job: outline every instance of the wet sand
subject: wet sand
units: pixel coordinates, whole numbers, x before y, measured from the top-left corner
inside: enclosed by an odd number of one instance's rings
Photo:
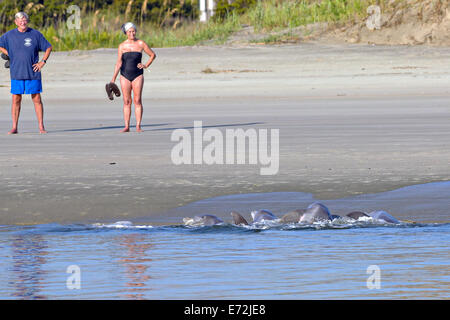
[[[410,185],[450,180],[449,160],[450,156],[450,52],[448,48],[418,47],[393,47],[358,45],[324,45],[311,43],[291,46],[206,47],[155,49],[157,58],[150,70],[145,72],[143,133],[122,134],[122,104],[120,99],[108,101],[103,87],[111,77],[117,52],[113,49],[52,54],[44,74],[44,98],[47,135],[39,135],[30,97],[24,99],[19,127],[20,135],[8,136],[10,116],[9,73],[0,68],[0,194],[0,224],[59,223],[131,219],[141,217],[157,220],[177,218],[183,214],[172,209],[202,199],[224,195],[269,192],[303,192],[313,194],[316,199],[338,199],[369,193],[379,193]],[[260,176],[260,165],[173,165],[170,155],[175,144],[170,138],[174,128],[192,128],[194,120],[203,120],[203,125],[223,131],[228,128],[280,129],[280,167],[277,175]],[[389,205],[383,202],[383,210],[392,211]],[[212,73],[203,73],[208,67]]]

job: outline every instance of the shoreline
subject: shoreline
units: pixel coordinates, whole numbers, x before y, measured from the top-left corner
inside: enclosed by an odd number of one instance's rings
[[[191,202],[183,206],[172,208],[164,212],[156,213],[152,217],[144,216],[130,217],[129,221],[135,224],[145,223],[154,226],[182,225],[184,217],[193,217],[197,215],[210,214],[216,215],[227,223],[232,224],[230,211],[237,211],[251,222],[250,213],[255,210],[265,209],[271,211],[279,218],[290,211],[297,209],[304,209],[313,202],[319,202],[324,204],[329,208],[331,213],[343,216],[352,211],[358,211],[369,212],[379,210],[388,211],[401,221],[412,223],[443,224],[450,223],[450,218],[446,212],[450,202],[446,197],[450,189],[450,181],[441,181],[407,186],[392,190],[382,192],[361,194],[353,196],[333,199],[320,199],[313,194],[304,192],[267,192],[243,194],[227,194]],[[13,226],[27,226],[53,224],[69,225],[74,224],[115,223],[119,221],[108,218],[109,219],[69,221],[52,221],[44,223],[18,223],[10,225],[1,225],[2,227]]]
[[[313,194],[302,192],[280,192],[226,195],[197,201],[176,209],[170,210],[171,216],[193,217],[195,215],[214,214],[226,221],[231,221],[230,212],[234,210],[240,213],[251,222],[250,212],[256,210],[267,209],[280,218],[291,210],[304,209],[313,202],[320,202],[327,206],[332,214],[343,216],[352,211],[362,211],[367,213],[378,210],[386,211],[393,215],[400,220],[418,223],[450,223],[450,218],[446,211],[450,204],[446,196],[450,190],[450,181],[444,181],[408,186],[384,192],[363,194],[335,199],[320,199]],[[145,221],[144,218],[138,221]]]
[[[300,45],[228,47],[221,46],[156,49],[157,58],[149,71],[145,73],[143,133],[119,134],[122,123],[122,103],[120,99],[108,101],[103,86],[110,78],[116,57],[114,48],[77,53],[55,52],[44,70],[44,101],[47,136],[38,135],[34,111],[29,97],[24,98],[18,136],[6,136],[10,123],[9,72],[5,69],[0,70],[0,123],[2,151],[0,155],[0,224],[37,223],[96,220],[124,220],[146,216],[155,218],[168,210],[200,200],[227,194],[273,192],[304,192],[313,194],[320,199],[343,198],[360,194],[375,193],[423,183],[450,180],[448,168],[450,132],[448,127],[450,91],[447,85],[450,79],[450,54],[445,48],[423,47],[309,44]],[[176,144],[170,140],[171,133],[177,128],[192,128],[195,120],[223,131],[227,128],[280,129],[280,171],[276,176],[259,176],[259,166],[248,165],[175,166],[170,159],[171,148]],[[207,67],[217,73],[203,73]]]

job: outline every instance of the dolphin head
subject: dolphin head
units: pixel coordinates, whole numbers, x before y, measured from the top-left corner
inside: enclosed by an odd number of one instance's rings
[[[263,220],[274,220],[278,218],[273,214],[273,213],[268,210],[264,209],[260,210],[251,212],[251,217],[252,215],[253,222],[260,222]]]
[[[223,220],[214,215],[210,215],[208,214],[206,215],[201,216],[202,222],[205,226],[210,226],[223,223]]]
[[[329,215],[327,216],[331,216],[331,214],[328,208],[323,204],[319,202],[315,202],[311,204],[307,207],[307,211],[308,209],[319,208],[320,208],[325,212]]]
[[[374,219],[396,224],[400,223],[400,221],[385,211],[372,211],[374,212],[370,212],[369,215],[370,216]]]
[[[304,214],[301,216],[300,221],[301,222],[311,223],[315,221],[328,220],[332,220],[332,216],[328,208],[324,205],[318,202],[315,202],[308,206],[308,207]]]

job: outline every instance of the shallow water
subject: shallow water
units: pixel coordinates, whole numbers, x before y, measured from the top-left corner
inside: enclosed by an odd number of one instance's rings
[[[311,194],[290,192],[229,195],[198,201],[176,209],[161,220],[136,219],[132,221],[76,224],[51,224],[28,226],[0,226],[0,299],[362,299],[397,299],[450,298],[450,198],[450,182],[440,182],[407,187],[387,192],[323,201],[333,213],[341,215],[354,210],[386,210],[403,222],[396,224],[390,224],[368,218],[356,221],[340,219],[325,223],[303,224],[284,224],[274,221],[251,226],[234,226],[229,223],[231,210],[238,210],[249,220],[249,211],[266,208],[279,215],[293,209],[302,208],[317,200]],[[183,226],[183,218],[205,213],[217,214],[226,222],[222,225],[210,226]],[[79,273],[72,274],[68,268],[74,266]],[[373,280],[378,273],[379,283]]]
[[[380,298],[394,299],[413,298],[450,298],[450,223],[403,223],[395,225],[369,221],[350,222],[345,220],[309,225],[272,223],[249,227],[238,227],[227,224],[209,227],[191,227],[180,225],[154,226],[125,222],[108,224],[13,226],[0,226],[0,299],[339,299]],[[375,264],[380,270],[380,289],[368,289],[367,282],[369,276],[366,269]],[[68,289],[67,280],[72,275],[66,272],[71,264],[79,267],[80,289]],[[69,286],[79,282],[69,282]]]

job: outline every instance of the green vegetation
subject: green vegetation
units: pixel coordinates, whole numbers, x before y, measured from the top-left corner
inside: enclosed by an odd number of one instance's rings
[[[242,15],[241,21],[254,27],[256,31],[269,31],[289,28],[293,28],[304,25],[321,22],[325,22],[333,24],[343,24],[360,20],[367,16],[367,8],[371,5],[379,5],[384,12],[388,5],[388,0],[308,0],[297,1],[289,0],[284,1],[278,0],[267,0],[265,1],[259,1]],[[405,2],[405,0],[390,1],[391,4],[395,2]]]
[[[255,30],[270,30],[284,28],[292,28],[312,23],[321,22],[329,22],[348,21],[356,16],[360,16],[365,14],[362,4],[363,0],[355,0],[351,1],[345,0],[327,0],[319,2],[301,1],[287,1],[281,2],[273,0],[264,2],[259,1],[256,6],[247,12],[246,17],[249,23],[254,26]]]
[[[216,0],[215,14],[214,18],[224,19],[232,13],[240,15],[244,14],[248,9],[254,6],[257,2],[257,0],[235,0],[231,2],[228,0]]]
[[[33,1],[23,0],[2,0],[0,3],[0,32],[4,32],[14,26],[14,14],[19,11],[27,12],[30,16],[31,24],[40,29],[52,26],[58,28],[64,25],[71,13],[67,12],[68,6],[75,5],[80,8],[83,20],[88,16],[87,23],[95,23],[96,21],[90,18],[94,16],[97,21],[104,19],[111,27],[116,27],[127,21],[132,21],[137,25],[142,25],[145,23],[151,23],[158,26],[164,26],[176,24],[180,24],[180,22],[196,20],[198,15],[198,4],[197,0],[37,0]]]
[[[216,19],[206,24],[198,22],[198,0],[110,0],[105,1],[91,0],[87,1],[77,0],[70,1],[58,0],[43,0],[32,2],[20,0],[5,0],[0,3],[0,32],[3,33],[15,27],[14,20],[14,14],[19,11],[27,12],[30,17],[30,26],[41,31],[57,51],[79,49],[86,50],[105,47],[116,47],[126,39],[120,28],[122,24],[128,21],[134,22],[138,27],[138,37],[144,40],[152,47],[188,46],[211,40],[215,43],[223,43],[231,33],[240,28],[237,14],[231,13],[224,19]],[[80,9],[81,30],[69,29],[66,22],[73,13],[66,10],[71,5],[78,5]]]
[[[184,24],[178,27],[160,27],[152,23],[144,24],[138,27],[138,37],[153,47],[192,46],[208,40],[211,40],[218,44],[225,42],[232,33],[240,28],[240,24],[237,16],[233,15],[222,21],[217,21],[206,24],[198,22],[192,22]],[[106,24],[92,22],[96,17],[91,17],[87,27],[83,27],[84,20],[82,26],[82,30],[70,30],[65,26],[56,29],[52,26],[40,30],[43,34],[52,44],[55,50],[69,50],[78,49],[87,50],[99,48],[112,48],[116,47],[127,38],[120,29],[120,22],[116,28],[111,28]]]
[[[16,11],[24,11],[30,14],[30,26],[39,29],[52,44],[56,50],[91,49],[106,47],[117,47],[125,38],[119,27],[125,22],[132,21],[138,26],[138,36],[153,47],[189,46],[206,42],[223,43],[234,32],[240,29],[242,24],[252,25],[256,32],[269,32],[274,30],[289,29],[312,23],[323,22],[342,24],[362,19],[366,16],[367,7],[372,4],[378,4],[383,8],[389,0],[236,0],[230,4],[225,0],[217,0],[217,15],[207,23],[198,23],[198,0],[108,0],[104,1],[92,0],[85,1],[79,0],[42,0],[31,2],[20,0],[5,0],[0,2],[0,28],[2,33],[15,27],[13,19]],[[66,23],[71,14],[67,12],[68,6],[74,4],[80,6],[81,30],[69,30]],[[281,39],[273,35],[269,35],[261,41],[265,43],[277,42]],[[295,37],[285,33],[284,38],[295,39]]]

